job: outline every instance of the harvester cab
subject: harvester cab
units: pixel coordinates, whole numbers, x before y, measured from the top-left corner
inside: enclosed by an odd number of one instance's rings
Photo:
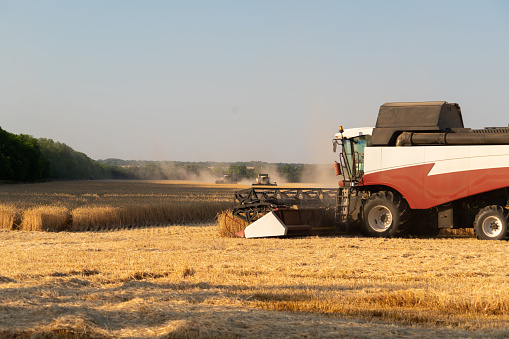
[[[333,151],[336,152],[339,146],[340,153],[339,158],[339,162],[335,163],[336,175],[343,175],[343,185],[351,186],[360,181],[364,173],[364,153],[365,147],[369,145],[373,127],[358,128],[343,130],[341,125],[338,132],[333,140]]]

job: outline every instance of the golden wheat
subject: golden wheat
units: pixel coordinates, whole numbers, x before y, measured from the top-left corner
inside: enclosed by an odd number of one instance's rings
[[[71,215],[69,211],[66,207],[58,206],[42,206],[28,210],[23,213],[23,218],[21,226],[21,229],[25,231],[51,231],[56,232],[68,229],[71,221]]]
[[[72,210],[72,224],[70,228],[71,231],[82,231],[97,230],[107,228],[114,226],[120,226],[120,217],[119,208],[107,206],[88,206],[84,207],[79,207]]]
[[[21,222],[21,218],[22,212],[21,210],[11,205],[0,205],[0,229],[4,229],[11,230],[16,229],[20,226]]]
[[[162,203],[180,201],[215,201],[232,202],[232,194],[235,190],[247,187],[240,185],[220,185],[173,181],[123,181],[95,180],[93,181],[73,181],[10,185],[0,185],[0,198],[3,204],[10,204],[24,210],[44,205],[54,205],[63,206],[72,209],[83,206],[98,205],[123,206],[127,203]]]
[[[0,228],[12,229],[21,224],[23,230],[38,230],[59,231],[63,230],[80,231],[171,224],[200,223],[213,220],[217,213],[230,207],[232,192],[241,186],[162,181],[77,181],[19,185],[0,185],[0,195],[7,204],[0,208]]]

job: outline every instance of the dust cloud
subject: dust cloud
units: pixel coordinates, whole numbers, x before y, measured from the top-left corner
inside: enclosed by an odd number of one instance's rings
[[[338,188],[338,182],[341,178],[336,176],[334,169],[333,164],[319,164],[317,165],[310,165],[306,166],[302,175],[301,181],[305,183],[317,183],[317,186],[325,187],[330,188]]]
[[[229,172],[230,167],[230,163],[213,163],[209,164],[199,163],[181,163],[167,161],[169,162],[149,162],[142,164],[131,164],[123,167],[129,168],[129,172],[137,179],[146,180],[183,180],[204,183],[213,183],[222,178],[222,175]],[[241,178],[238,182],[239,184],[250,185],[256,182],[256,176],[259,174],[268,174],[270,182],[279,185],[283,185],[289,183],[293,183],[297,180],[302,183],[309,184],[316,184],[317,187],[337,187],[338,178],[334,175],[334,169],[332,164],[268,164],[264,163],[262,167],[254,166],[255,177],[251,178]],[[282,165],[290,165],[295,171],[291,177],[288,177],[289,173],[282,169]],[[248,170],[252,171],[254,167],[247,167]]]

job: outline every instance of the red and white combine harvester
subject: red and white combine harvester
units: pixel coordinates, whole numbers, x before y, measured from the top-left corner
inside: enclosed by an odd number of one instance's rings
[[[238,232],[238,236],[253,237],[280,236],[329,232],[348,233],[353,229],[361,230],[366,236],[393,237],[409,234],[434,237],[443,228],[474,228],[477,238],[487,240],[508,239],[509,179],[509,128],[503,127],[476,129],[464,128],[460,107],[457,103],[437,102],[387,103],[381,106],[375,128],[340,129],[333,140],[334,151],[339,151],[339,160],[335,163],[336,174],[343,175],[338,188],[325,189],[319,188],[270,189],[254,188],[236,192],[233,214],[250,223],[245,230]]]

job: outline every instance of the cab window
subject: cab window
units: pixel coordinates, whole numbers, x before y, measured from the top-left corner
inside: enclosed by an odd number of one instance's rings
[[[344,146],[345,156],[349,173],[354,179],[359,179],[362,177],[364,170],[364,152],[365,148],[369,143],[371,136],[367,135],[355,137],[344,141]]]

